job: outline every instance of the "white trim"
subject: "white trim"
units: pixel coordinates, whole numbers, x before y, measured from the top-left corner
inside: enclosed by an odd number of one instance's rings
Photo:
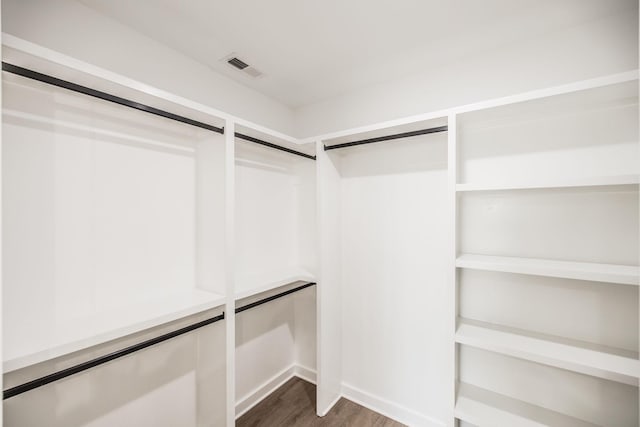
[[[226,305],[226,313],[235,313],[235,301],[232,296],[236,285],[236,269],[227,267],[235,265],[235,148],[233,135],[235,128],[235,123],[231,120],[225,120],[225,127],[227,131],[224,136],[225,143],[224,164],[224,207],[225,211],[224,248],[225,274],[227,300]],[[235,354],[236,344],[235,338],[236,334],[235,314],[226,317],[226,335],[225,339],[226,365],[226,427],[234,427],[236,416],[235,396],[236,368]]]
[[[316,381],[317,377],[316,371],[310,368],[300,365],[295,365],[294,370],[294,375],[299,378],[312,384],[316,385]]]
[[[458,297],[458,289],[456,261],[458,228],[458,198],[456,192],[456,185],[458,174],[457,117],[454,113],[448,117],[447,163],[448,167],[447,185],[449,217],[448,227],[450,234],[447,249],[449,253],[447,271],[447,299],[453,311],[446,320],[448,332],[448,342],[446,362],[446,369],[451,380],[443,391],[446,395],[448,410],[446,421],[447,427],[456,427],[454,416],[456,397],[456,383],[458,375],[458,347],[455,342],[456,324],[459,308],[457,303]]]
[[[237,401],[235,405],[236,420],[250,410],[292,378],[296,377],[316,385],[316,371],[310,368],[300,365],[292,364],[259,386]],[[338,396],[335,403],[343,396]]]
[[[235,406],[236,420],[282,386],[288,381],[295,376],[296,365],[292,364],[262,384],[257,387],[242,398],[237,400]]]
[[[348,129],[300,139],[298,143],[306,143],[318,140],[322,141],[377,130],[440,118],[445,118],[452,114],[459,114],[527,101],[611,85],[638,80],[639,76],[639,70],[635,70],[579,81],[557,86],[482,101],[473,103],[406,117]]]
[[[453,108],[457,114],[492,108],[512,104],[539,99],[591,89],[638,80],[639,76],[639,69],[599,77],[546,88],[488,100],[465,105]]]
[[[380,397],[366,392],[343,382],[342,387],[342,396],[347,399],[398,422],[411,426],[430,427],[446,427],[445,423],[436,419],[422,414]]]
[[[323,412],[318,412],[317,415],[321,417],[323,417],[327,415],[330,411],[337,403],[343,396],[340,392],[334,399],[325,409]]]

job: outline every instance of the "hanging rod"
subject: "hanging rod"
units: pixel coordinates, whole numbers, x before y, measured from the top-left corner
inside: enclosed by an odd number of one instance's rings
[[[316,160],[316,156],[311,155],[304,153],[291,149],[274,144],[268,142],[263,140],[246,135],[241,133],[235,132],[235,137],[241,139],[259,144],[265,146],[276,149],[296,155],[310,159]]]
[[[224,312],[219,315],[193,324],[159,336],[94,359],[73,366],[10,388],[3,391],[3,401],[15,396],[76,374],[127,355],[168,340],[211,324],[223,319],[225,316]]]
[[[219,133],[224,135],[224,128],[218,127],[169,112],[124,98],[83,86],[64,80],[5,62],[2,62],[2,70],[31,79],[100,99],[138,110],[194,126],[200,128]]]
[[[350,142],[328,146],[324,146],[324,151],[349,147],[392,140],[434,133],[444,132],[448,130],[448,126],[444,125],[446,126],[442,126],[407,132],[385,136],[378,137],[367,139]]]
[[[235,314],[237,314],[250,309],[274,300],[315,285],[317,284],[314,282],[310,282],[305,284],[288,290],[278,294],[273,295],[257,301],[235,309]]]

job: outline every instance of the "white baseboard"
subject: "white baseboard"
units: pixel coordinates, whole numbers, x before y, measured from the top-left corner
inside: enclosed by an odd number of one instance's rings
[[[243,415],[285,383],[295,376],[296,365],[292,365],[283,370],[261,385],[257,387],[252,391],[237,401],[235,410],[237,419]]]
[[[294,375],[302,379],[315,385],[317,376],[316,371],[310,368],[299,365],[295,365],[294,371]]]
[[[343,397],[342,394],[338,394],[334,400],[325,408],[324,407],[323,411],[318,413],[318,415],[322,417],[326,415],[336,404],[339,400]]]
[[[406,425],[418,427],[447,427],[444,422],[424,415],[395,403],[369,393],[348,384],[342,382],[342,391],[328,407],[324,415],[343,397],[367,408]],[[236,420],[292,378],[297,377],[316,385],[317,375],[315,370],[299,365],[293,364],[280,372],[245,396],[236,403]]]
[[[344,383],[342,385],[342,396],[345,398],[394,420],[406,425],[420,427],[446,427],[445,423],[439,420],[429,417],[385,399],[374,395]]]

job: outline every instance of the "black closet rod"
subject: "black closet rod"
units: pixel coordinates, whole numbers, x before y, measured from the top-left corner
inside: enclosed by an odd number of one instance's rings
[[[108,354],[53,373],[5,390],[3,392],[3,400],[5,400],[18,395],[81,372],[122,357],[154,345],[214,323],[220,320],[224,319],[225,313],[219,315],[176,330]]]
[[[310,282],[305,284],[288,290],[278,294],[276,294],[260,300],[235,309],[235,314],[237,314],[250,309],[269,302],[274,300],[315,285],[317,284],[314,282]]]
[[[200,128],[219,133],[224,135],[224,128],[218,127],[159,109],[127,99],[83,86],[18,66],[8,63],[2,61],[2,70],[31,79],[97,98],[124,106],[194,126]]]
[[[253,137],[246,135],[241,133],[235,132],[235,137],[248,141],[279,150],[310,159],[316,160],[316,156],[311,155],[304,153],[291,149],[284,147]]]
[[[434,133],[444,132],[448,130],[448,126],[444,125],[446,126],[442,126],[407,132],[385,136],[378,137],[356,141],[339,144],[328,146],[324,146],[325,151],[342,148],[386,141]]]

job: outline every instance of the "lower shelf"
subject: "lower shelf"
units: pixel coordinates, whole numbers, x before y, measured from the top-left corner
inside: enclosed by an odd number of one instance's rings
[[[527,332],[518,329],[503,327],[473,320],[460,319],[456,333],[456,342],[474,347],[581,373],[631,385],[638,386],[638,380],[640,376],[640,362],[636,354],[629,351],[594,345],[552,336]]]
[[[479,427],[498,426],[541,427],[545,426],[554,427],[597,427],[594,424],[499,394],[465,383],[459,384],[454,414],[456,418],[470,423]]]
[[[37,335],[5,325],[3,372],[9,372],[119,338],[211,309],[221,306],[225,303],[225,297],[218,294],[193,289],[98,313],[94,315],[73,319],[37,319],[37,324],[33,325],[34,319],[28,319],[32,322],[30,331],[36,331]]]

